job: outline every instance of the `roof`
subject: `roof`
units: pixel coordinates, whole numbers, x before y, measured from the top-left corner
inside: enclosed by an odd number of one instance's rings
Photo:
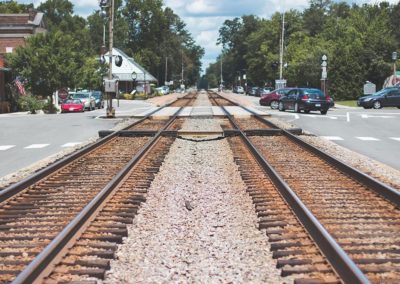
[[[112,70],[113,76],[117,77],[121,81],[133,81],[132,77],[132,73],[136,72],[136,81],[140,81],[157,82],[158,80],[151,74],[145,69],[136,62],[135,62],[133,58],[129,57],[129,56],[119,49],[113,47],[112,55],[118,55],[122,56],[123,60],[122,65],[119,67],[115,65],[115,60],[113,60]],[[108,64],[109,61],[109,51],[105,55],[105,59]]]

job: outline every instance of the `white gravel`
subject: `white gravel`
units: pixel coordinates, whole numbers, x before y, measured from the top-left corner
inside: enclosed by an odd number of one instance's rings
[[[129,236],[119,248],[117,252],[117,260],[112,261],[111,266],[104,283],[282,283],[276,264],[272,259],[265,233],[257,229],[257,218],[251,199],[247,194],[227,141],[223,140],[196,142],[177,140],[173,145],[159,173],[151,185],[146,202],[142,206],[133,224],[129,226]],[[193,129],[198,124],[206,124],[213,128],[211,120],[192,119],[182,128]]]

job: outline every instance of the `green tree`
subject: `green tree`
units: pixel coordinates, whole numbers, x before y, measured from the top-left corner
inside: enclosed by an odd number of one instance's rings
[[[33,9],[33,4],[20,4],[15,1],[11,1],[13,0],[9,1],[0,2],[0,13],[3,14],[16,14],[27,13],[29,9]]]
[[[38,34],[27,39],[26,46],[17,48],[15,54],[9,54],[7,61],[12,69],[27,80],[27,86],[31,91],[33,95],[38,96],[51,97],[54,91],[62,87],[75,87],[77,82],[77,70],[85,64],[85,54],[79,51],[81,47],[80,42],[73,39],[70,35],[66,35],[61,32],[53,32],[55,33]]]

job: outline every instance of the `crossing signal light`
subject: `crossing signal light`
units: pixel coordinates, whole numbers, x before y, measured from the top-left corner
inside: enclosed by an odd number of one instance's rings
[[[119,56],[116,56],[115,60],[115,64],[118,68],[119,67],[122,65],[123,60],[121,55],[117,55]]]

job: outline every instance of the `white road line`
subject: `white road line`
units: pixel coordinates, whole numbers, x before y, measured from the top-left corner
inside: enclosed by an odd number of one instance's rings
[[[23,148],[25,149],[38,149],[46,147],[50,145],[51,144],[32,144],[26,147]]]
[[[350,114],[348,111],[346,114],[347,122],[350,122]]]
[[[17,145],[0,145],[0,151],[4,151],[14,147]]]
[[[379,139],[372,137],[355,137],[358,139],[364,141],[380,141]]]
[[[61,145],[61,147],[73,147],[82,143],[83,142],[71,142]]]
[[[389,138],[400,142],[400,137],[391,137]]]
[[[340,140],[344,140],[343,138],[336,136],[321,136],[322,138],[333,141]]]

